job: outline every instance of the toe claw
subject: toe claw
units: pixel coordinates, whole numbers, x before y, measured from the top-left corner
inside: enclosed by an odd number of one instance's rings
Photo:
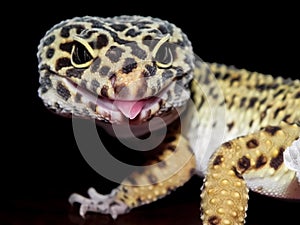
[[[82,204],[86,199],[87,201],[87,199],[80,195],[76,193],[75,193],[71,194],[71,195],[68,200],[70,204],[78,203]]]
[[[69,198],[69,202],[72,204],[76,203],[75,202],[80,204],[79,214],[83,217],[85,217],[85,214],[90,211],[91,212],[96,212],[106,214],[110,214],[114,220],[115,219],[116,219],[118,215],[123,214],[129,211],[129,210],[128,206],[124,203],[116,199],[116,193],[117,193],[114,189],[110,194],[106,195],[98,194],[94,188],[90,188],[88,191],[89,198],[84,197],[76,193],[73,193]]]

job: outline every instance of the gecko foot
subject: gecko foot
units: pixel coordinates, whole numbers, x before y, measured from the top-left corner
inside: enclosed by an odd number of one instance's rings
[[[129,211],[129,209],[127,205],[121,201],[117,199],[116,195],[117,191],[118,190],[113,190],[110,194],[106,195],[98,194],[94,188],[89,188],[88,191],[89,198],[87,198],[83,196],[76,193],[74,193],[69,197],[69,201],[71,204],[75,203],[75,202],[80,204],[80,214],[83,218],[87,212],[95,212],[105,214],[110,214],[114,220],[115,219],[116,219],[118,215],[123,214]]]

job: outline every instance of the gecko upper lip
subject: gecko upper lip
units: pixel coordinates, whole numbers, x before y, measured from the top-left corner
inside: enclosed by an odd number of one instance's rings
[[[167,96],[164,96],[169,88],[165,88],[161,91],[155,96],[145,98],[137,100],[125,100],[111,99],[106,97],[100,96],[95,94],[83,87],[82,87],[69,79],[63,78],[66,85],[72,90],[76,93],[80,93],[82,101],[86,101],[86,103],[92,103],[97,106],[95,111],[110,121],[123,121],[122,116],[131,120],[139,118],[139,120],[143,120],[148,118],[152,115],[156,113],[160,108],[162,101]]]

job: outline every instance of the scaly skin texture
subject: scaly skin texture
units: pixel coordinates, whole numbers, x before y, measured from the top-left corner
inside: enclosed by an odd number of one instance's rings
[[[127,124],[140,135],[146,134],[148,125],[156,118],[161,118],[167,123],[167,134],[142,169],[131,174],[109,195],[98,194],[93,188],[88,191],[89,198],[76,194],[71,195],[69,201],[81,203],[80,213],[83,217],[88,211],[110,214],[115,218],[135,207],[155,201],[181,186],[195,174],[206,177],[201,194],[201,207],[203,223],[212,225],[221,224],[244,224],[248,198],[248,189],[274,197],[300,199],[299,172],[300,164],[288,169],[285,165],[283,155],[292,149],[294,155],[298,150],[300,131],[300,80],[283,79],[213,63],[206,63],[194,56],[191,44],[184,33],[173,24],[156,18],[135,16],[121,16],[110,18],[88,17],[75,18],[61,22],[48,31],[38,47],[40,82],[39,95],[47,107],[62,115],[72,115],[87,119],[94,119],[109,132],[111,124],[121,127]],[[157,121],[153,127],[158,130],[166,125]]]
[[[295,178],[295,173],[283,165],[283,152],[294,140],[299,138],[300,131],[300,127],[283,123],[279,126],[270,126],[260,131],[244,137],[238,138],[232,141],[226,142],[219,148],[210,162],[201,197],[202,198],[201,205],[203,212],[202,219],[204,224],[244,224],[245,213],[247,208],[248,194],[248,189],[244,178],[249,180],[262,177],[269,180],[269,188],[253,183],[252,190],[275,197],[292,196],[299,196],[300,189]]]

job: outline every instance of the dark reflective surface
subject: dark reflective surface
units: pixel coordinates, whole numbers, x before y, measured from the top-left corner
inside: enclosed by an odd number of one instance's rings
[[[85,218],[80,217],[78,213],[79,208],[78,205],[70,206],[67,201],[68,194],[58,190],[56,192],[41,194],[33,196],[29,199],[24,197],[12,200],[3,203],[0,211],[0,224],[25,225],[25,224],[36,225],[116,225],[151,225],[155,224],[160,225],[201,225],[199,206],[199,186],[202,180],[195,177],[184,186],[165,198],[151,204],[134,209],[130,213],[119,216],[115,221],[109,216],[92,213],[88,213]],[[249,207],[247,219],[247,225],[277,224],[279,220],[283,220],[285,224],[294,224],[298,217],[296,213],[300,207],[300,203],[284,201],[265,197],[251,192],[250,195]],[[85,193],[81,189],[80,193]]]

